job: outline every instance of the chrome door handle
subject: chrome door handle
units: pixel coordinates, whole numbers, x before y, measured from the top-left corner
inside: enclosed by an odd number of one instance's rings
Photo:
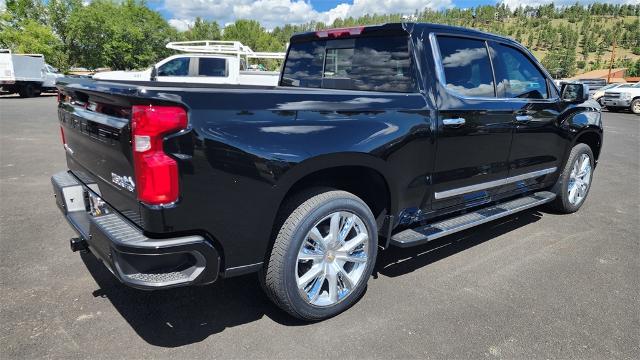
[[[534,118],[530,115],[516,115],[516,121],[521,122],[526,122],[534,120],[532,119]]]
[[[448,119],[443,119],[443,125],[446,126],[460,126],[465,124],[466,122],[467,121],[463,118],[446,118]]]

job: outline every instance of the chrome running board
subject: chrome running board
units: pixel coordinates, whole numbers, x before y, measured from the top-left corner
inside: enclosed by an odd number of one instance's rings
[[[420,245],[439,238],[448,235],[482,224],[534,207],[547,203],[554,200],[556,196],[553,192],[541,191],[528,196],[490,206],[462,215],[424,226],[405,230],[396,234],[392,235],[390,244],[400,247],[408,247]]]

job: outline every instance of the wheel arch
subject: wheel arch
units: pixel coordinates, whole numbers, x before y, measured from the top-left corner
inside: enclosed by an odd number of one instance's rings
[[[277,211],[281,211],[287,200],[304,190],[313,187],[329,187],[350,192],[362,199],[372,211],[376,219],[379,230],[383,227],[387,216],[394,214],[397,208],[397,198],[394,194],[395,185],[388,169],[385,161],[372,155],[364,153],[340,153],[324,155],[308,159],[296,165],[279,180],[276,186],[280,190]]]
[[[591,149],[594,156],[594,161],[597,165],[597,162],[601,153],[603,137],[602,132],[599,128],[596,129],[592,128],[587,128],[576,135],[572,145],[572,147],[578,144],[582,143],[588,145]]]

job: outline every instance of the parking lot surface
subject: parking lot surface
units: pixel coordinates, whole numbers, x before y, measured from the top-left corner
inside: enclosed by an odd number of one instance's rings
[[[30,99],[0,96],[0,358],[172,358],[176,359],[219,358],[572,358],[607,359],[640,358],[640,117],[627,113],[604,113],[605,131],[604,147],[589,196],[581,211],[572,215],[558,215],[535,209],[415,248],[387,250],[380,255],[375,273],[362,300],[344,314],[320,323],[300,323],[273,306],[260,290],[256,275],[224,280],[210,286],[146,292],[124,287],[90,255],[79,255],[69,250],[68,239],[75,235],[55,206],[49,176],[66,168],[56,116],[55,96]]]

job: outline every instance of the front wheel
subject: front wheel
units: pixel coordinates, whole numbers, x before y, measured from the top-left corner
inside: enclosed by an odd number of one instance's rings
[[[594,161],[594,157],[591,149],[588,145],[580,143],[574,146],[570,153],[568,160],[553,189],[556,194],[556,200],[549,205],[555,210],[564,213],[572,213],[578,210],[585,201],[589,191],[593,175]]]
[[[373,269],[377,253],[377,229],[374,217],[368,206],[359,198],[349,192],[327,189],[309,192],[291,201],[284,211],[285,219],[276,238],[270,255],[260,275],[264,290],[274,303],[293,316],[305,320],[319,320],[331,317],[347,309],[355,303],[363,292]]]
[[[640,98],[636,98],[638,99],[634,99],[631,104],[631,111],[635,114],[640,115]]]

